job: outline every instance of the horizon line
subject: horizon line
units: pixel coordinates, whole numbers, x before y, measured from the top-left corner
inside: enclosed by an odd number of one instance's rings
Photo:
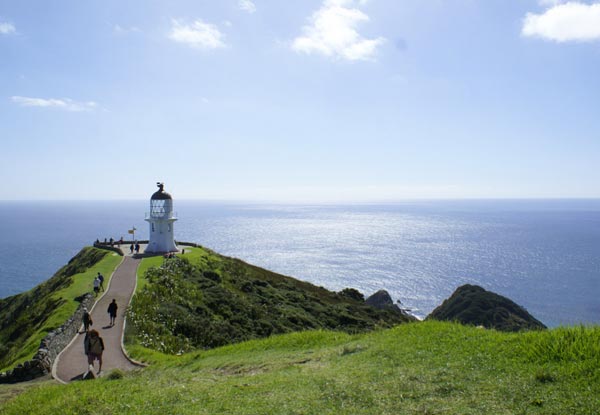
[[[600,196],[595,196],[575,197],[571,196],[565,197],[560,196],[546,197],[534,197],[412,197],[393,199],[341,199],[337,200],[291,199],[239,199],[217,198],[174,198],[175,201],[192,202],[247,204],[263,204],[267,203],[276,204],[387,204],[414,202],[450,201],[564,201],[600,201]],[[47,198],[33,199],[0,199],[0,203],[39,202],[138,202],[150,200],[150,196],[146,198],[128,198],[86,199],[64,198],[51,199]]]

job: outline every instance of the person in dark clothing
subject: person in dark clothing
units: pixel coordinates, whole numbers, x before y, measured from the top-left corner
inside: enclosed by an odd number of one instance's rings
[[[93,324],[92,321],[91,317],[87,308],[85,306],[83,310],[84,312],[82,317],[82,321],[84,326],[84,331],[87,333],[89,329],[89,326]]]
[[[99,271],[97,277],[99,279],[100,283],[99,289],[102,291],[104,291],[103,282],[104,284],[104,277]]]
[[[114,326],[114,322],[117,314],[118,305],[117,307],[116,301],[114,298],[111,303],[109,305],[107,311],[110,317],[110,325],[113,326]]]
[[[93,329],[87,333],[84,340],[84,351],[87,356],[88,360],[88,365],[90,366],[90,370],[94,370],[93,369],[94,360],[98,360],[99,364],[99,368],[97,374],[101,374],[102,362],[102,356],[104,349],[104,344],[103,340],[99,335],[99,333]]]

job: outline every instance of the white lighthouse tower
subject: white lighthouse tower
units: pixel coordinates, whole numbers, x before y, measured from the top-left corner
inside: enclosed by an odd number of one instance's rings
[[[150,205],[150,211],[146,216],[145,220],[149,222],[149,242],[144,252],[155,253],[174,252],[178,250],[175,243],[173,225],[177,219],[173,212],[173,201],[171,195],[164,191],[164,183],[159,182],[157,185],[159,189],[151,196]]]

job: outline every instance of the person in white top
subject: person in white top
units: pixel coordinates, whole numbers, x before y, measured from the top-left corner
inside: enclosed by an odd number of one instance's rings
[[[93,284],[93,288],[96,296],[98,295],[100,288],[101,282],[99,278],[97,276],[94,280]]]

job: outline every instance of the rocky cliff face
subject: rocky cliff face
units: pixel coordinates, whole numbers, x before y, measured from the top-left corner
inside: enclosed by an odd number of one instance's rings
[[[546,329],[545,325],[531,315],[522,307],[507,298],[474,285],[463,285],[454,292],[451,297],[447,299],[430,314],[427,319],[455,321],[465,324],[480,326],[505,331],[515,331],[537,329]]]
[[[399,309],[394,303],[389,293],[385,290],[379,290],[365,300],[366,303],[371,306],[379,309],[394,308]]]

